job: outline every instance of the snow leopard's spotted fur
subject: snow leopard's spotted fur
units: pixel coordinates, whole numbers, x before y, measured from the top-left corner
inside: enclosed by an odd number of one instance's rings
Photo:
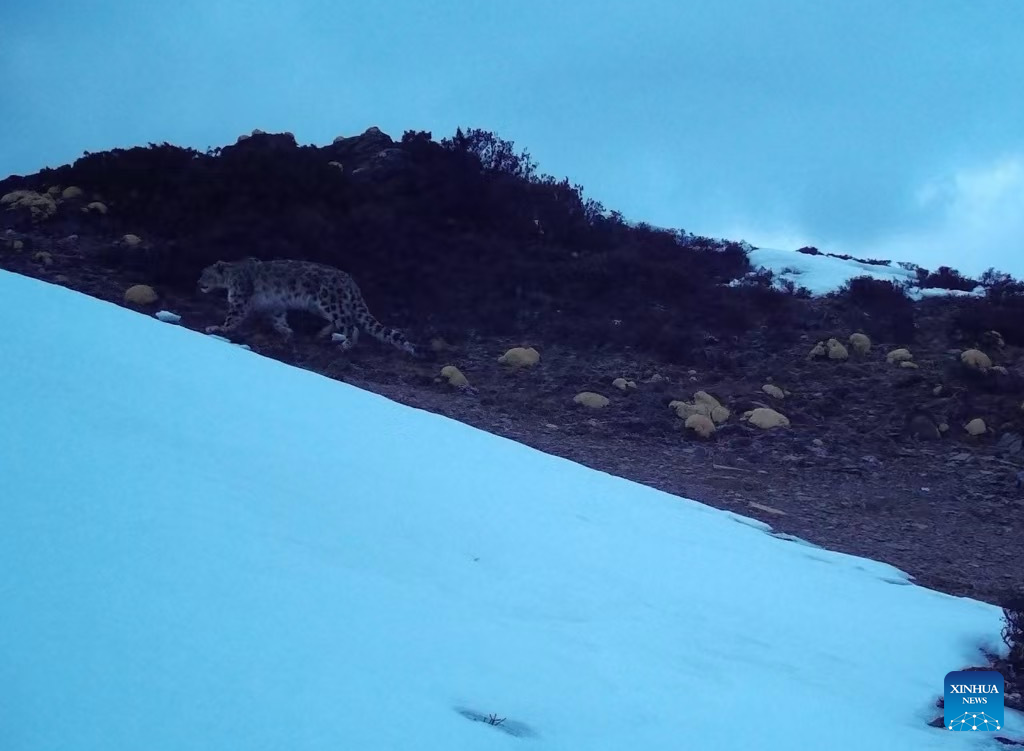
[[[396,347],[414,356],[418,355],[416,347],[398,330],[384,326],[369,312],[358,287],[350,275],[336,268],[311,262],[296,260],[261,261],[251,258],[233,262],[217,262],[204,269],[197,284],[204,294],[217,289],[226,289],[229,309],[224,325],[206,327],[206,333],[230,332],[235,329],[252,313],[262,313],[268,316],[275,330],[286,337],[291,336],[292,330],[287,323],[287,311],[292,310],[308,311],[324,318],[329,322],[316,336],[325,338],[335,334],[343,349],[351,349],[357,342],[360,329],[382,342]]]

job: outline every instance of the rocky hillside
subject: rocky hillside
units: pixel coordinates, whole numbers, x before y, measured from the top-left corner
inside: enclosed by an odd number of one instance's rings
[[[149,315],[166,310],[197,331],[224,320],[225,300],[195,291],[201,267],[219,259],[291,257],[325,262],[352,272],[376,316],[430,345],[431,359],[413,360],[366,339],[348,355],[310,336],[320,323],[294,315],[298,337],[287,343],[255,321],[238,338],[254,350],[607,471],[763,520],[781,534],[890,562],[931,587],[992,601],[1006,601],[1024,578],[1023,494],[1018,474],[1024,465],[1024,292],[1016,281],[994,273],[968,281],[949,269],[918,272],[920,286],[986,290],[978,297],[930,297],[914,302],[898,284],[858,278],[835,294],[815,298],[750,267],[746,245],[628,223],[567,181],[539,174],[528,155],[489,133],[471,130],[436,143],[429,134],[408,132],[399,142],[372,128],[324,147],[299,146],[289,134],[253,134],[207,154],[164,144],[86,155],[73,164],[0,181],[0,267],[60,284]],[[529,492],[529,478],[510,478]]]

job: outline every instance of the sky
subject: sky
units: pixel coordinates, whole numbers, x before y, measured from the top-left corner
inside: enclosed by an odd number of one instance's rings
[[[601,6],[579,0],[468,3],[452,0],[337,3],[332,0],[184,0],[169,4],[99,0],[93,4],[57,0],[6,7],[0,51],[0,174],[26,173],[72,161],[83,152],[165,141],[201,149],[229,143],[253,129],[293,132],[301,143],[324,144],[375,125],[397,138],[406,130],[428,130],[439,140],[460,126],[485,128],[528,149],[543,171],[584,185],[588,195],[634,220],[783,249],[812,244],[829,251],[979,272],[992,266],[1024,277],[1024,62],[1024,3],[1013,0],[862,0],[846,4],[801,0],[657,0]]]
[[[0,470],[4,492],[0,544],[0,735],[3,751],[240,749],[607,750],[822,748],[837,751],[946,751],[953,747],[945,730],[929,727],[948,672],[983,663],[982,648],[1004,655],[1001,610],[994,605],[925,589],[891,566],[774,535],[770,525],[607,474],[60,286],[0,270],[0,319],[5,355],[20,366],[0,369]],[[1003,735],[1022,737],[1024,717],[1006,709]],[[955,748],[993,748],[993,733],[980,732]]]

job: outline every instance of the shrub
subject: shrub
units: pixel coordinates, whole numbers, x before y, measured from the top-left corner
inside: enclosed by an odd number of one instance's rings
[[[534,176],[537,166],[526,149],[517,154],[514,149],[514,142],[500,138],[491,132],[473,128],[463,131],[460,126],[452,138],[442,140],[441,144],[445,149],[472,154],[478,159],[484,172],[500,173],[528,180]]]
[[[890,281],[865,276],[852,279],[830,297],[847,301],[853,309],[847,311],[846,322],[851,328],[863,330],[874,339],[885,339],[908,342],[913,340],[915,331],[913,302],[907,295],[903,287]]]
[[[987,298],[991,301],[999,303],[1008,301],[1012,298],[1024,295],[1024,282],[1015,280],[1010,274],[997,272],[994,268],[990,268],[983,273],[979,283],[985,288]]]
[[[812,295],[809,289],[803,286],[797,286],[793,280],[789,279],[784,279],[779,282],[779,289],[785,294],[801,299],[810,299]]]
[[[890,266],[890,261],[877,259],[861,259],[848,254],[840,254],[826,253],[827,256],[842,260],[853,261],[867,265],[886,266]]]
[[[1005,290],[1003,295],[989,295],[981,299],[962,300],[951,318],[949,336],[973,346],[982,342],[987,331],[998,330],[1006,344],[1017,346],[1024,346],[1024,295]]]
[[[868,276],[852,278],[840,289],[839,293],[847,295],[852,302],[858,305],[875,308],[890,306],[895,307],[903,305],[910,300],[905,291],[901,286],[890,281],[878,279]]]
[[[1007,661],[1014,673],[1020,680],[1024,682],[1024,595],[1018,595],[1008,597],[1003,606],[1004,625],[1002,629],[1002,637],[1008,649]]]
[[[966,291],[971,291],[980,285],[978,281],[964,277],[957,271],[947,266],[940,266],[936,272],[928,273],[923,269],[918,269],[919,287],[924,288],[933,288]]]

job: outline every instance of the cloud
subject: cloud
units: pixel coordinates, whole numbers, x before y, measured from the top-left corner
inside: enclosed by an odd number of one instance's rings
[[[927,181],[918,187],[915,196],[918,211],[932,220],[918,230],[897,233],[878,242],[872,250],[872,255],[913,260],[926,266],[950,265],[967,274],[977,274],[992,266],[1024,278],[1024,153],[1008,153],[986,163],[962,168]]]

